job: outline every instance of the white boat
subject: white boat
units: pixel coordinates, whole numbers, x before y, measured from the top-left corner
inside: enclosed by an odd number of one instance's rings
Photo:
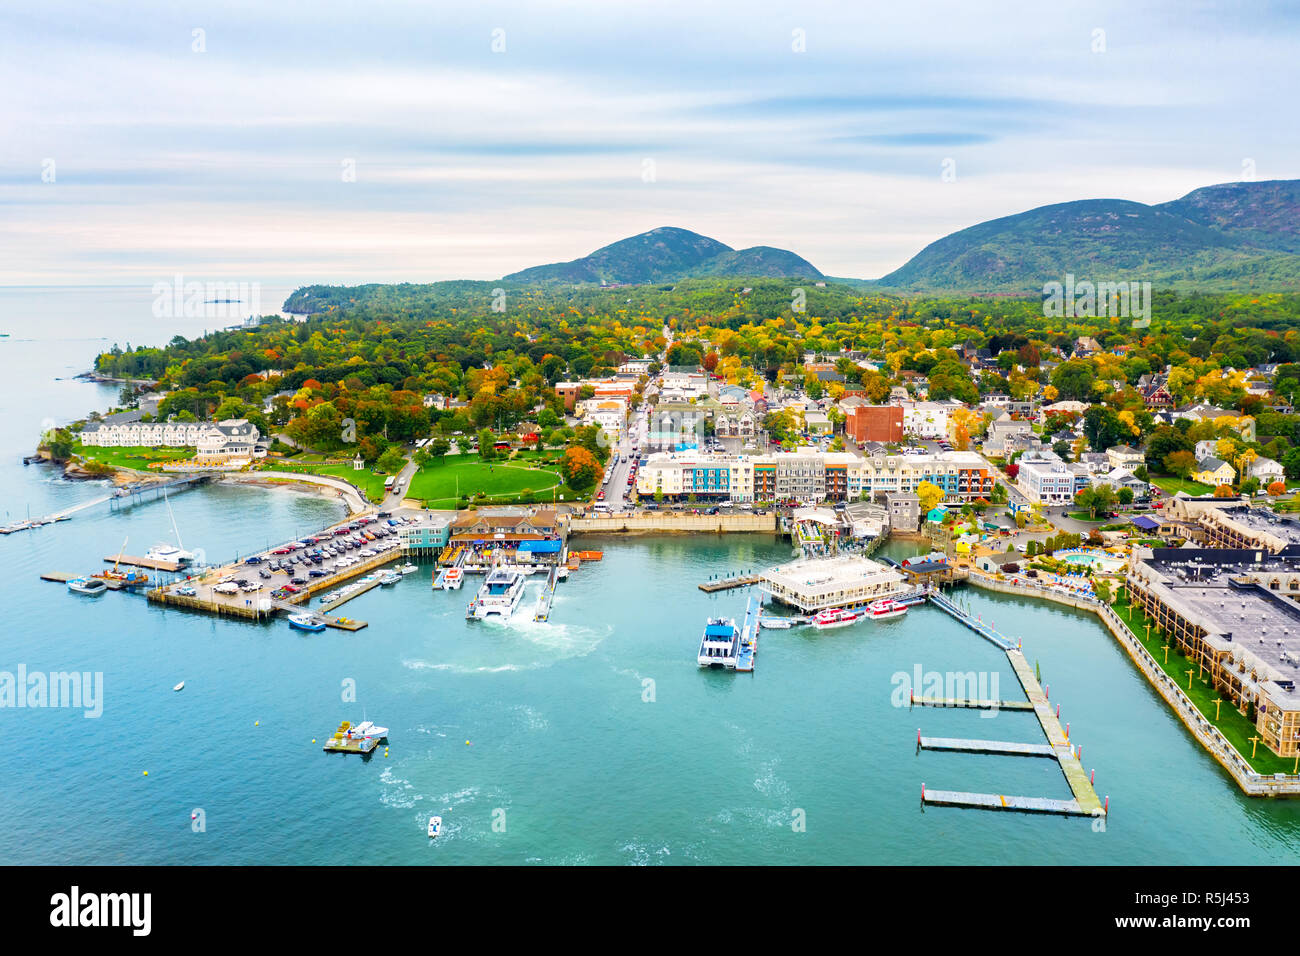
[[[464,573],[462,569],[454,567],[445,569],[441,578],[441,587],[445,590],[457,590],[462,587],[464,580]]]
[[[397,584],[401,579],[401,575],[395,571],[387,571],[380,575],[379,579],[381,586],[389,586]]]
[[[192,562],[195,557],[193,553],[172,545],[164,543],[160,543],[153,546],[146,551],[145,557],[155,561],[172,562],[183,565]]]
[[[442,818],[439,816],[431,816],[428,823],[428,836],[435,839],[440,834],[442,827]]]
[[[794,623],[791,619],[783,617],[771,616],[765,616],[760,621],[761,627],[772,629],[788,629],[793,627]]]
[[[908,610],[907,605],[891,599],[885,599],[868,604],[866,611],[869,618],[873,620],[885,620],[903,616]]]
[[[467,618],[482,620],[491,618],[506,619],[512,615],[520,602],[525,589],[525,577],[514,567],[504,567],[492,570],[467,609]]]
[[[818,612],[810,622],[815,629],[822,630],[849,626],[861,620],[863,615],[858,612],[846,609],[829,609]]]
[[[398,570],[401,575],[405,575],[419,571],[418,566],[412,563],[408,563],[401,566]]]
[[[180,691],[185,687],[185,683],[186,682],[182,681],[173,687],[173,691]]]
[[[733,618],[708,618],[702,637],[697,659],[699,667],[735,667],[739,648],[740,635]]]
[[[313,632],[317,632],[324,631],[327,625],[325,621],[314,614],[307,612],[290,615],[288,619],[290,626],[297,629]]]
[[[68,589],[75,593],[86,595],[96,595],[104,593],[108,588],[104,580],[94,577],[81,577],[72,579],[67,582]]]
[[[364,719],[362,722],[349,730],[348,733],[350,737],[372,738],[377,740],[385,738],[388,732],[388,728],[376,726],[374,723]]]

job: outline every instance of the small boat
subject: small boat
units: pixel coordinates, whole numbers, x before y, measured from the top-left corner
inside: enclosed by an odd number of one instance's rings
[[[173,687],[173,691],[179,692],[185,687],[185,683],[183,680]]]
[[[884,620],[903,616],[908,610],[907,605],[890,599],[884,599],[867,605],[867,616],[873,620]]]
[[[460,589],[464,581],[464,573],[462,569],[453,567],[445,570],[442,576],[442,589],[447,590],[456,590]]]
[[[764,616],[760,622],[761,626],[765,628],[776,629],[788,629],[793,627],[794,623],[790,618],[774,616]]]
[[[408,563],[399,567],[398,571],[401,575],[405,575],[419,571],[418,566],[412,563]]]
[[[828,609],[817,613],[810,622],[815,629],[822,630],[849,626],[862,619],[862,615],[855,611],[844,609]]]
[[[380,575],[379,579],[381,586],[391,586],[400,582],[402,575],[394,571],[387,571]]]
[[[312,632],[319,632],[325,630],[326,624],[324,620],[314,614],[308,613],[291,614],[288,619],[290,626],[294,628]]]
[[[103,579],[95,577],[81,577],[72,579],[67,582],[68,589],[73,592],[84,595],[99,595],[108,590],[108,585]]]
[[[374,723],[364,719],[363,722],[350,729],[347,734],[351,737],[358,737],[377,740],[385,738],[388,732],[388,728],[376,726]]]
[[[442,827],[442,818],[439,816],[431,816],[428,823],[428,837],[433,838],[439,837]]]

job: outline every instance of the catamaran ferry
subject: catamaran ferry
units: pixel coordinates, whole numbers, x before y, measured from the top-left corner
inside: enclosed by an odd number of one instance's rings
[[[845,609],[829,609],[820,612],[813,616],[810,622],[813,628],[820,630],[836,628],[849,626],[863,619],[864,615],[856,611]]]
[[[733,618],[708,618],[703,634],[698,655],[698,663],[700,667],[735,667],[739,648],[740,634]]]
[[[514,612],[522,598],[525,587],[525,577],[517,570],[511,567],[493,569],[467,609],[467,618],[482,620],[494,617],[502,619],[509,618]]]
[[[886,599],[870,603],[866,609],[866,616],[872,620],[885,620],[902,616],[907,612],[907,605],[894,600]]]

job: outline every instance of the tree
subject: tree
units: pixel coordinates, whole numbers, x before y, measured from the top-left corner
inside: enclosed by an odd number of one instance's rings
[[[1187,479],[1197,464],[1196,456],[1190,451],[1176,451],[1165,456],[1163,463],[1167,472],[1183,479]]]
[[[1213,496],[1216,498],[1228,498],[1235,497],[1236,494],[1230,485],[1222,484],[1214,488]]]
[[[920,501],[920,509],[923,516],[933,510],[942,500],[945,492],[938,486],[927,481],[923,481],[917,486],[916,493]]]
[[[1091,518],[1095,519],[1098,510],[1109,509],[1116,501],[1115,489],[1106,483],[1081,490],[1075,496],[1076,505],[1089,511]]]
[[[491,461],[495,456],[495,437],[491,429],[483,428],[477,434],[479,454],[482,461]]]
[[[561,460],[561,470],[568,485],[576,490],[581,491],[591,487],[600,480],[603,470],[596,458],[588,449],[576,445],[566,449]]]
[[[1258,489],[1260,484],[1259,478],[1251,476],[1241,481],[1239,485],[1240,494],[1247,496],[1253,496]]]
[[[1126,486],[1118,489],[1117,496],[1120,503],[1124,505],[1130,505],[1134,499],[1134,493],[1132,488]]]
[[[1094,366],[1090,362],[1078,359],[1071,359],[1058,366],[1051,375],[1051,385],[1062,400],[1088,401],[1092,399],[1092,388],[1095,377]]]
[[[405,459],[400,448],[395,445],[390,447],[381,454],[376,464],[376,469],[387,474],[395,474],[400,471],[405,464]]]
[[[1271,495],[1276,496],[1284,494],[1286,490],[1285,482],[1281,481],[1273,481],[1267,487],[1267,492]]]
[[[429,454],[439,461],[450,452],[450,441],[444,437],[437,437],[426,447]]]

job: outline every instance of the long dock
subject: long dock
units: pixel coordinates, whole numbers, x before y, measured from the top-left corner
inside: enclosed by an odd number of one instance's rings
[[[555,590],[558,579],[558,566],[554,566],[548,573],[547,580],[538,599],[534,613],[534,622],[547,622],[554,598]]]
[[[332,610],[343,605],[349,601],[366,593],[380,585],[380,581],[377,579],[361,584],[346,591],[336,591],[326,595],[321,602],[321,607]]]
[[[1051,745],[1043,744],[935,737],[926,737],[918,734],[917,750],[924,750],[1019,756],[1029,756],[1055,758],[1057,754]]]
[[[1034,710],[1034,705],[1028,701],[1017,701],[917,696],[913,694],[910,700],[910,706],[987,710],[1002,711],[1000,710],[1026,712]]]
[[[1076,800],[1065,800],[1049,798],[928,789],[922,786],[922,805],[943,806],[1076,816],[1089,816],[1094,815],[1084,811]]]
[[[762,609],[762,597],[759,597],[757,608],[752,608],[752,595],[751,601],[747,603],[745,619],[742,628],[735,664],[735,670],[739,672],[754,672],[755,661]]]
[[[949,598],[931,589],[927,595],[930,602],[1004,651],[1047,740],[1046,744],[1038,745],[922,737],[918,730],[918,753],[923,749],[1033,756],[1048,756],[1056,759],[1075,799],[1067,801],[1030,797],[1010,797],[993,794],[976,794],[957,791],[933,791],[935,799],[928,798],[923,786],[922,805],[929,803],[987,809],[1009,809],[1090,816],[1100,816],[1108,813],[1108,805],[1099,798],[1086,771],[1033,671],[1020,649],[1020,643],[995,631],[992,622],[984,622],[980,616],[973,616]],[[1007,709],[1026,709],[1024,704]]]
[[[104,562],[108,563],[125,565],[169,572],[177,572],[183,569],[184,565],[180,562],[155,559],[145,557],[125,555],[114,555],[104,557]]]

